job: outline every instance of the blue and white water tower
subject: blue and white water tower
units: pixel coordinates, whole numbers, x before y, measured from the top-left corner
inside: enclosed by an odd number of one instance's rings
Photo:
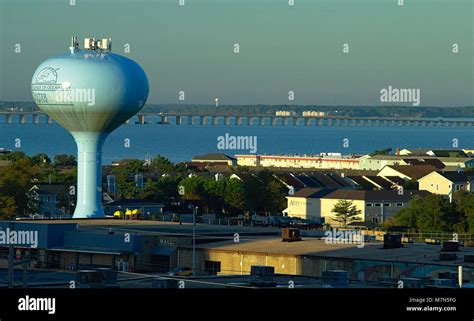
[[[111,52],[111,39],[97,40],[93,38],[85,38],[84,50],[79,49],[77,38],[73,36],[70,52],[48,59],[41,63],[34,73],[32,80],[32,95],[39,108],[71,133],[77,145],[78,155],[77,201],[73,218],[90,218],[105,217],[101,200],[102,191],[101,184],[102,148],[105,140],[110,133],[139,111],[144,105],[147,99],[149,91],[148,79],[143,69],[135,61]]]

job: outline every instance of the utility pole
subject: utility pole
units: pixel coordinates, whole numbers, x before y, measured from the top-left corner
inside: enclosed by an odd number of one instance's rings
[[[196,257],[195,253],[196,237],[196,216],[198,207],[194,205],[193,210],[193,238],[192,245],[193,249],[192,256],[192,266],[193,276],[197,275],[196,274],[196,263],[195,261]]]
[[[15,251],[14,244],[9,240],[8,266],[7,276],[8,288],[14,288],[14,267],[17,265],[22,265],[22,285],[25,289],[28,284],[28,266],[30,262],[30,253],[31,252],[27,251],[25,257],[19,260],[15,259]],[[7,236],[8,238],[10,237],[10,233],[14,232],[15,228],[15,222],[10,220],[9,228],[9,232]]]
[[[8,270],[7,274],[8,284],[8,288],[13,288],[13,281],[14,261],[14,248],[13,243],[9,242],[9,246],[8,263]],[[15,222],[14,221],[10,221],[9,228],[9,232],[7,236],[7,238],[9,238],[9,234],[13,231],[14,231],[15,226]]]
[[[29,251],[28,251],[25,257],[22,261],[22,267],[23,265],[22,274],[22,286],[23,288],[27,288],[28,286],[28,263],[30,262],[29,257]]]

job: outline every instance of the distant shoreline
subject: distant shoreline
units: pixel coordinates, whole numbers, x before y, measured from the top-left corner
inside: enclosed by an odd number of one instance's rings
[[[184,113],[195,114],[205,114],[211,116],[220,116],[242,114],[251,114],[269,116],[274,116],[277,111],[293,112],[298,116],[307,111],[320,112],[333,116],[364,117],[400,117],[423,118],[474,118],[474,106],[449,107],[415,106],[394,106],[390,105],[380,106],[349,106],[307,105],[275,105],[265,104],[243,105],[222,105],[217,107],[211,104],[146,104],[142,112]],[[34,111],[39,110],[33,101],[0,101],[0,111],[5,111],[11,108],[23,109],[25,111]]]

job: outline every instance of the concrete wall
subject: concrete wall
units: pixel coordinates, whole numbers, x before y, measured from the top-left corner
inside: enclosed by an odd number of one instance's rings
[[[440,272],[451,271],[456,271],[456,266],[447,266],[432,264],[426,264],[399,262],[392,262],[361,260],[346,258],[284,255],[264,253],[254,253],[248,252],[228,251],[216,249],[208,249],[206,250],[198,249],[196,253],[198,273],[204,275],[204,261],[207,260],[221,262],[221,274],[248,275],[252,265],[261,265],[274,266],[276,274],[299,275],[306,276],[321,277],[323,271],[330,270],[341,270],[348,271],[350,279],[354,280],[378,282],[380,278],[419,277],[426,275],[436,278]],[[187,266],[191,267],[192,250],[180,248],[178,254],[182,266]],[[474,275],[474,268],[469,271],[465,271],[465,278],[473,281]]]
[[[250,274],[251,266],[258,265],[262,265],[273,266],[275,269],[275,273],[295,275],[299,274],[300,268],[299,257],[292,255],[284,255],[261,253],[240,252],[236,251],[210,250],[197,249],[196,254],[196,269],[198,274],[206,274],[205,269],[205,261],[216,261],[221,263],[221,270],[219,274],[230,274],[241,275]],[[192,249],[186,248],[178,248],[178,258],[179,266],[192,267]]]

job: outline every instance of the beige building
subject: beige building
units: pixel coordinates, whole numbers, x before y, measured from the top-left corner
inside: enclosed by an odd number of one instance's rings
[[[324,153],[319,155],[270,155],[236,155],[237,161],[237,165],[251,167],[265,167],[288,168],[326,169],[352,169],[356,170],[359,169],[359,160],[358,156],[346,155],[342,155],[338,153]]]
[[[232,240],[228,240],[217,242],[197,244],[195,254],[196,270],[199,275],[250,275],[251,267],[256,265],[274,267],[275,273],[286,275],[297,275],[321,277],[323,271],[332,270],[341,270],[348,271],[350,280],[378,281],[382,278],[398,278],[404,276],[418,276],[420,265],[433,264],[426,267],[426,275],[438,279],[439,273],[457,268],[455,262],[449,262],[447,266],[440,265],[432,259],[437,254],[437,250],[426,246],[418,247],[408,246],[398,249],[384,250],[379,243],[366,243],[360,248],[355,244],[328,244],[325,240],[305,237],[301,242],[282,242],[281,238],[273,237],[254,240],[243,240],[237,243]],[[177,257],[179,266],[192,266],[193,251],[191,247],[179,247]],[[466,280],[473,280],[474,269],[471,265],[467,265],[464,272]],[[474,253],[472,249],[466,248],[464,254],[460,252],[460,256]]]
[[[324,218],[327,224],[338,225],[339,223],[334,220],[335,214],[333,211],[335,205],[341,200],[351,201],[361,212],[360,217],[360,222],[382,223],[388,218],[393,216],[410,201],[414,195],[419,195],[424,196],[430,193],[426,191],[416,191],[406,190],[400,195],[399,191],[393,190],[370,191],[362,190],[332,189],[323,189],[305,188],[292,195],[287,197],[288,205],[287,212],[289,217],[296,217],[304,219],[312,220]]]
[[[275,116],[282,116],[287,117],[292,116],[296,116],[296,112],[295,111],[281,110],[275,112]]]
[[[323,217],[321,213],[321,198],[334,190],[332,189],[304,188],[292,195],[286,197],[288,203],[287,212],[287,216],[310,220],[317,220]]]
[[[449,196],[452,195],[453,192],[462,190],[463,191],[474,192],[474,173],[470,172],[433,172],[429,174],[419,179],[418,178],[419,185],[419,189],[422,190],[429,191],[430,193]]]

